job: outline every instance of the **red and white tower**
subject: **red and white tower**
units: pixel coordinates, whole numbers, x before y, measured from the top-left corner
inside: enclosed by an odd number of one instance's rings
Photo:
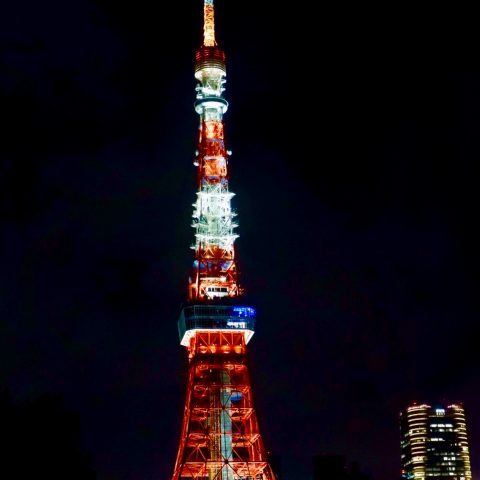
[[[181,312],[178,324],[181,344],[188,349],[189,373],[181,438],[172,480],[188,479],[209,480],[276,480],[267,458],[254,407],[246,357],[248,343],[254,332],[256,309],[241,302],[243,290],[238,286],[234,242],[238,236],[233,232],[237,226],[231,206],[233,193],[229,191],[227,166],[229,153],[225,146],[223,117],[229,105],[223,96],[226,73],[224,52],[216,44],[215,37],[213,0],[204,0],[204,42],[196,53],[195,76],[197,80],[195,110],[199,116],[198,146],[194,163],[198,168],[198,189],[194,205],[193,224],[195,231],[195,258],[188,289],[188,302]]]

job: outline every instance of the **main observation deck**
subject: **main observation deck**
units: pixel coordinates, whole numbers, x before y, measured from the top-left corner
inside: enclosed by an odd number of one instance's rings
[[[244,332],[246,345],[254,334],[256,315],[256,309],[250,306],[228,305],[210,305],[193,305],[184,307],[181,312],[178,322],[179,338],[180,336],[181,345],[189,347],[190,343],[190,339],[199,331],[206,331],[210,330],[219,331],[231,331]]]

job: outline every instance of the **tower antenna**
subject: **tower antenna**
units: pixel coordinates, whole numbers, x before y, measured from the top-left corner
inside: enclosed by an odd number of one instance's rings
[[[215,32],[214,9],[213,0],[204,0],[204,46],[212,47],[216,45],[215,36]]]

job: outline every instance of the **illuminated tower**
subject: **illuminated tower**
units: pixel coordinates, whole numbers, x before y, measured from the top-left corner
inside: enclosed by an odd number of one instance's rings
[[[217,46],[215,39],[213,0],[204,0],[204,44],[196,51],[195,76],[197,80],[195,110],[200,118],[197,149],[194,163],[198,168],[198,189],[194,205],[193,224],[195,231],[195,257],[188,287],[188,302],[181,312],[178,324],[181,345],[187,347],[189,363],[188,384],[180,443],[172,480],[188,479],[209,480],[274,480],[274,475],[268,462],[253,403],[246,357],[247,345],[254,332],[256,310],[242,303],[242,290],[238,284],[234,246],[236,225],[231,205],[233,193],[229,191],[227,167],[229,152],[225,147],[223,116],[229,106],[223,95],[226,74],[224,51]]]
[[[464,409],[459,405],[452,405],[445,407],[432,407],[425,404],[420,405],[412,405],[400,414],[401,438],[401,457],[402,479],[409,480],[472,480]]]

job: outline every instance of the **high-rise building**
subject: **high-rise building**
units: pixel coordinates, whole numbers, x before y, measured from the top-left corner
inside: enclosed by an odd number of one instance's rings
[[[181,344],[187,348],[189,365],[187,392],[179,447],[172,479],[223,480],[275,480],[262,439],[253,402],[247,362],[247,345],[254,333],[256,309],[243,302],[243,289],[239,286],[236,265],[234,242],[237,237],[235,215],[231,207],[232,193],[229,189],[227,166],[230,154],[225,145],[223,116],[229,106],[223,95],[226,73],[224,52],[216,43],[215,37],[213,0],[204,0],[204,32],[203,45],[197,50],[195,59],[196,97],[194,108],[199,117],[198,141],[194,164],[197,168],[198,188],[194,205],[193,226],[195,230],[194,259],[188,290],[188,302],[182,309],[178,323]]]
[[[402,479],[409,480],[468,480],[472,479],[464,409],[461,405],[437,406],[433,407],[426,404],[414,404],[403,411],[400,415],[401,447],[401,471]]]

